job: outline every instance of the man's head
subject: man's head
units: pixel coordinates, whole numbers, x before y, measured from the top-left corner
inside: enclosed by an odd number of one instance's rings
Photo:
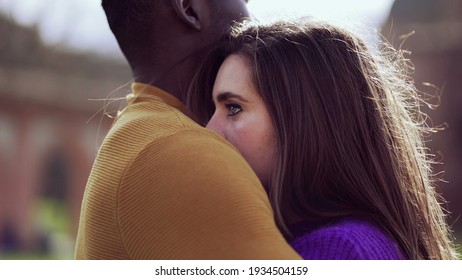
[[[143,81],[153,83],[152,78],[141,78],[150,75],[162,75],[161,70],[176,67],[184,60],[200,61],[203,57],[203,50],[223,36],[233,22],[249,16],[246,6],[247,0],[116,0],[102,0],[102,5],[106,13],[109,25],[116,38],[134,73],[135,79],[139,78]]]

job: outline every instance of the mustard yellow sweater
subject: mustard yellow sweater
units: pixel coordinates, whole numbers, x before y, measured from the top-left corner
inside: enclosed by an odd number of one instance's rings
[[[75,259],[296,259],[300,258],[285,241],[275,225],[272,211],[265,192],[251,169],[234,147],[213,133],[201,127],[187,117],[185,107],[179,100],[160,89],[143,84],[133,84],[134,97],[110,130],[99,151],[87,184],[82,205],[75,255]]]

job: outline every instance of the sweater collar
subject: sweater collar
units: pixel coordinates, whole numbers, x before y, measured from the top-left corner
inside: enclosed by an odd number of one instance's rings
[[[150,99],[159,99],[168,105],[175,108],[179,110],[184,114],[189,115],[186,106],[178,99],[174,96],[159,88],[148,84],[134,82],[132,85],[132,93],[128,94],[126,98],[129,103]]]

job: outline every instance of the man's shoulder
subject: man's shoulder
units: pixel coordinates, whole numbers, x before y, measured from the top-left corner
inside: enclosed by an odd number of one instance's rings
[[[132,165],[147,165],[147,168],[158,166],[162,172],[166,172],[173,171],[177,172],[186,169],[194,169],[198,168],[197,173],[193,174],[196,179],[200,179],[201,174],[225,176],[226,171],[242,176],[255,176],[249,165],[234,146],[216,134],[206,129],[200,127],[196,128],[184,127],[146,142],[144,146],[139,149],[132,159]]]
[[[103,146],[107,145],[112,149],[115,147],[137,151],[141,149],[156,145],[156,143],[164,143],[172,145],[178,142],[187,146],[192,145],[198,142],[205,142],[211,145],[225,145],[229,149],[236,149],[232,145],[214,133],[199,125],[183,112],[163,102],[156,99],[150,99],[145,101],[130,105],[122,111],[119,117],[114,123],[103,142]]]

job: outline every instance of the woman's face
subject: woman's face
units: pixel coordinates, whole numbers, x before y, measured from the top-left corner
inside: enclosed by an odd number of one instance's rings
[[[216,78],[213,90],[213,99],[215,106],[215,112],[206,127],[215,132],[236,146],[253,169],[261,181],[263,185],[267,186],[273,168],[276,143],[274,130],[270,116],[259,94],[254,87],[252,82],[250,68],[246,59],[241,56],[235,55],[230,55],[223,63],[220,68]]]

